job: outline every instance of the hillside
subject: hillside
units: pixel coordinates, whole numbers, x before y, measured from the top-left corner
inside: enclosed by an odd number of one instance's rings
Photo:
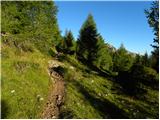
[[[1,40],[1,119],[55,119],[59,118],[64,119],[90,119],[94,118],[99,119],[159,119],[159,71],[157,71],[157,59],[154,55],[148,56],[148,54],[141,55],[130,52],[125,48],[123,44],[117,49],[112,45],[106,43],[103,37],[98,31],[92,14],[89,14],[81,28],[79,38],[75,39],[71,31],[66,31],[65,35],[62,36],[56,19],[57,8],[52,1],[43,1],[35,2],[21,1],[17,2],[13,1],[2,1],[2,21]]]
[[[47,69],[48,63],[49,58],[44,55],[38,51],[36,49],[34,53],[26,52],[20,52],[15,48],[2,44],[2,60],[1,65],[2,69],[1,84],[2,93],[1,97],[2,111],[2,118],[40,118],[38,117],[40,110],[40,109],[43,105],[44,101],[46,99],[48,92],[49,77],[47,73]]]
[[[61,109],[60,118],[158,118],[158,90],[151,89],[150,87],[145,86],[147,93],[143,97],[137,98],[131,97],[125,94],[121,90],[121,86],[114,81],[109,78],[104,77],[98,74],[97,72],[90,69],[85,66],[72,57],[68,56],[65,56],[65,59],[60,63],[65,64],[61,67],[65,68],[64,78],[66,85],[66,91],[65,102]],[[39,118],[46,100],[47,102],[49,83],[50,79],[47,72],[48,61],[56,59],[47,57],[36,51],[32,53],[22,53],[17,56],[16,50],[7,46],[3,45],[2,50],[2,88],[2,118]]]
[[[126,94],[122,91],[122,86],[112,79],[108,77],[104,77],[100,75],[95,71],[92,70],[81,64],[73,58],[69,56],[65,56],[67,59],[63,61],[68,69],[68,73],[67,71],[65,78],[66,86],[66,98],[64,106],[62,106],[62,112],[60,116],[60,118],[94,118],[100,119],[101,118],[135,118],[158,118],[158,113],[159,115],[158,108],[158,90],[151,89],[150,87],[145,86],[145,89],[148,93],[143,96],[139,96],[139,98],[134,97]]]

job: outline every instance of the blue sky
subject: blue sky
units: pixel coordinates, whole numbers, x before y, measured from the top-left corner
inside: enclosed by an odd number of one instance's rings
[[[153,41],[154,36],[152,30],[148,25],[146,17],[144,13],[144,9],[150,8],[151,4],[151,1],[139,1],[141,2],[135,1],[125,1],[121,2],[115,1],[103,1],[99,2],[97,1],[93,2],[89,1],[81,2],[83,1],[56,1],[55,3],[58,7],[58,15],[57,13],[59,27],[62,32],[62,35],[64,35],[66,29],[67,29],[72,31],[75,38],[77,38],[79,34],[79,31],[83,23],[86,19],[89,13],[91,13],[92,14],[97,25],[98,32],[102,35],[105,40],[105,42],[110,44],[118,48],[122,42],[126,48],[130,51],[138,53],[143,54],[147,51],[149,54],[152,50],[152,48],[150,45]]]

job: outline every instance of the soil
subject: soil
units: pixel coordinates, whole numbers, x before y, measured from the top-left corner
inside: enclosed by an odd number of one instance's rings
[[[49,89],[49,93],[48,100],[43,110],[41,117],[43,119],[57,119],[59,117],[60,109],[64,102],[65,89],[63,77],[58,73],[53,70],[52,68],[55,67],[59,66],[58,62],[54,61],[49,63],[53,63],[51,64],[53,65],[49,64],[49,67],[48,72],[51,78],[51,84]]]

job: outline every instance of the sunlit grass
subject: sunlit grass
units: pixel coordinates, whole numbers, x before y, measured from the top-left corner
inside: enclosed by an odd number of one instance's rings
[[[145,87],[147,93],[142,96],[142,98],[138,99],[125,94],[118,89],[122,87],[115,81],[113,81],[108,78],[103,77],[99,75],[95,72],[85,72],[87,71],[92,71],[84,65],[79,62],[72,56],[64,56],[64,58],[61,62],[65,68],[65,74],[64,78],[66,83],[66,89],[65,104],[62,106],[60,118],[116,118],[158,118],[158,91],[154,90],[149,87]],[[6,46],[3,46],[2,53],[2,77],[1,81],[2,87],[2,117],[7,118],[39,118],[42,109],[47,97],[48,93],[49,77],[47,71],[48,62],[50,58],[42,54],[38,51],[34,49],[34,52],[16,53],[16,50]],[[40,100],[41,97],[45,100]]]
[[[47,73],[48,60],[49,58],[41,54],[40,52],[36,51],[32,53],[33,52],[24,52],[20,54],[16,54],[16,49],[7,46],[3,46],[2,53],[2,74],[1,78],[2,96],[2,118],[39,118],[40,113],[44,103],[48,94],[48,87],[49,77]],[[40,97],[41,98],[45,99],[40,101]]]

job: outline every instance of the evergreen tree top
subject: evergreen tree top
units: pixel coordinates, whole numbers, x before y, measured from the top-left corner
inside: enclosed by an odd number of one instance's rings
[[[89,26],[91,26],[95,28],[96,28],[96,24],[92,15],[93,14],[89,14],[86,20],[82,26],[81,30],[82,29],[83,29]]]

